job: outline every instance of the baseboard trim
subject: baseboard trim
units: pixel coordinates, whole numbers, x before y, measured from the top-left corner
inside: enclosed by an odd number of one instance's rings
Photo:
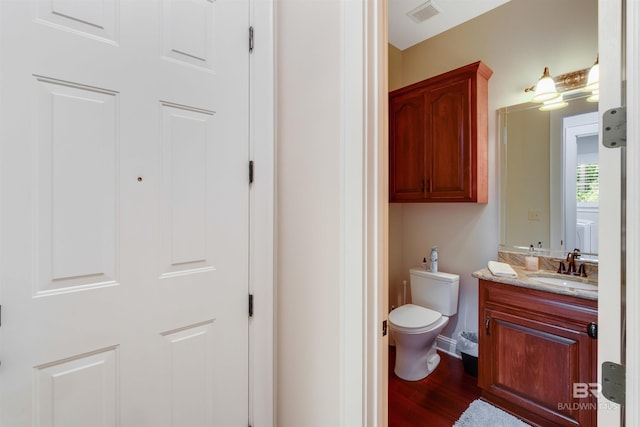
[[[439,334],[436,340],[437,349],[461,360],[461,355],[456,352],[457,340]]]

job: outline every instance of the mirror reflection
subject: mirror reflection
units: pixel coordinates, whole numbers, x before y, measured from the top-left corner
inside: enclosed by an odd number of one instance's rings
[[[583,254],[598,255],[598,154],[599,148],[597,103],[587,101],[587,94],[580,94],[568,100],[569,105],[562,109],[551,111],[539,111],[540,104],[527,103],[499,109],[500,141],[500,217],[501,245],[527,248],[531,245],[561,252],[579,248]]]

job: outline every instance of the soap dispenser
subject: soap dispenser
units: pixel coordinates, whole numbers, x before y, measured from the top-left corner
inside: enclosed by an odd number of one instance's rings
[[[531,243],[528,254],[525,258],[525,269],[529,271],[537,271],[539,268],[539,261],[535,250],[533,245]]]

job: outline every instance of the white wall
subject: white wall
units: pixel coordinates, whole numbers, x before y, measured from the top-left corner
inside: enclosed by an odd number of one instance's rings
[[[439,247],[439,270],[461,275],[460,301],[457,318],[453,318],[443,333],[444,336],[455,338],[460,330],[477,330],[477,279],[471,278],[471,273],[485,266],[490,259],[496,259],[499,240],[498,152],[497,147],[497,108],[527,102],[531,97],[522,90],[536,83],[546,65],[553,76],[590,67],[598,54],[597,41],[597,0],[513,0],[500,7],[449,31],[403,51],[401,59],[401,87],[479,60],[485,62],[494,72],[489,83],[489,202],[485,205],[463,204],[406,204],[390,206],[390,249],[399,248],[400,254],[390,252],[389,265],[390,301],[396,301],[403,279],[408,279],[408,268],[419,264],[432,245]],[[390,75],[390,82],[398,82],[397,78]]]

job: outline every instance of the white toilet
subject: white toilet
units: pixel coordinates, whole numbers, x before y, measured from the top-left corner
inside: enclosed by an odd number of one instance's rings
[[[440,358],[436,350],[436,338],[448,322],[449,317],[457,313],[459,285],[459,275],[440,272],[434,273],[417,269],[410,269],[410,284],[412,303],[404,305],[393,310],[388,316],[390,332],[395,342],[396,350],[396,358],[394,371],[397,376],[405,380],[414,381],[422,379],[429,375],[439,364]]]

